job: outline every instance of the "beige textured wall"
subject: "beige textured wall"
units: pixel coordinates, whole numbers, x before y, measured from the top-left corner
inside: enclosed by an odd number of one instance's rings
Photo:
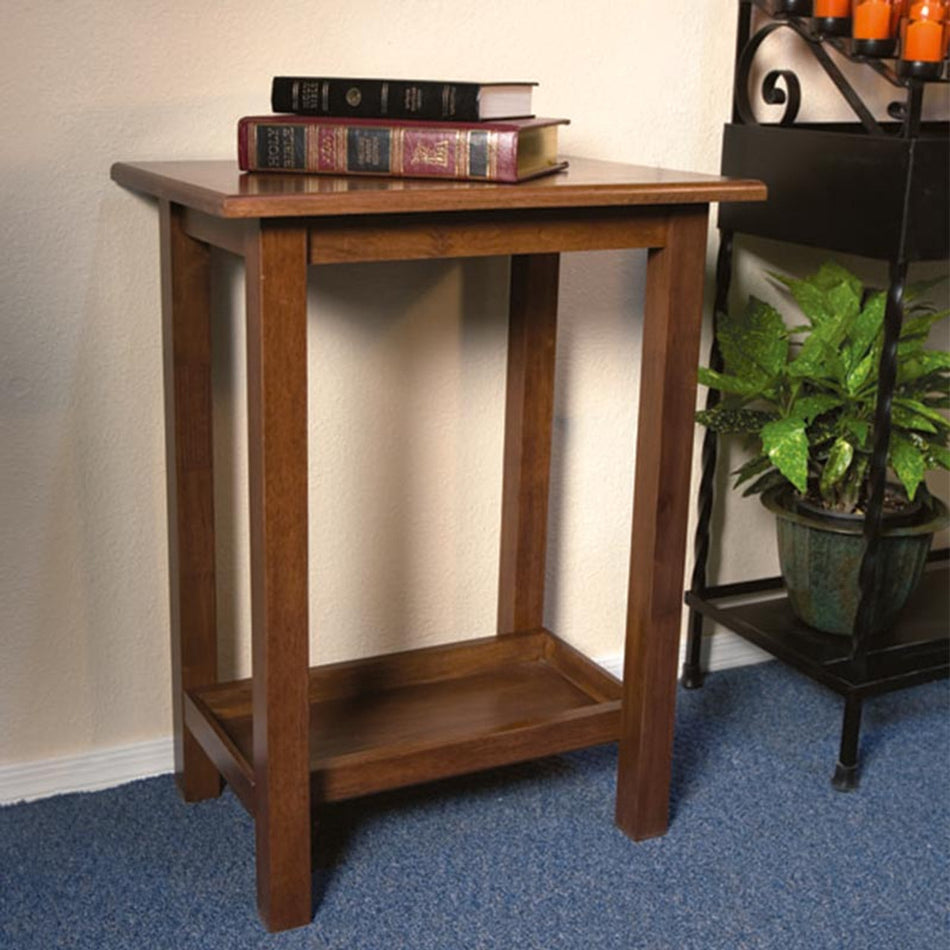
[[[118,189],[107,177],[113,160],[232,157],[237,117],[268,110],[269,79],[277,73],[537,79],[537,112],[573,119],[563,134],[564,153],[716,172],[722,123],[729,116],[735,4],[729,1],[616,4],[613,0],[455,3],[438,0],[355,0],[349,3],[167,0],[134,4],[66,0],[22,5],[7,13],[2,37],[0,189],[4,230],[0,280],[0,764],[26,762],[159,738],[170,731],[157,216],[153,203]],[[312,654],[319,662],[484,634],[493,630],[497,563],[506,287],[504,260],[324,268],[313,273],[310,351]],[[550,545],[548,624],[595,656],[616,655],[622,647],[629,537],[643,255],[564,256],[552,514],[561,518]],[[216,449],[218,464],[222,654],[225,672],[248,671],[243,381],[242,278],[238,263],[224,256],[214,268],[218,292]],[[773,558],[769,525],[749,502],[730,524],[742,536],[731,570],[760,569]]]

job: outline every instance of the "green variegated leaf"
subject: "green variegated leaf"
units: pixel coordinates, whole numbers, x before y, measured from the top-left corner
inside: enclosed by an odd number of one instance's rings
[[[789,375],[796,378],[813,378],[844,383],[847,373],[843,362],[835,347],[816,332],[806,340],[795,359],[790,362],[788,369]]]
[[[829,261],[822,264],[817,273],[810,279],[814,284],[827,292],[835,289],[841,285],[845,286],[849,294],[859,303],[863,295],[863,285],[859,278],[847,269],[833,261]]]
[[[921,353],[925,351],[925,338],[921,337],[913,337],[899,342],[897,350],[898,361],[902,361],[912,359]]]
[[[893,406],[891,414],[891,420],[894,428],[903,431],[907,437],[914,433],[924,433],[928,435],[936,435],[940,430],[931,421],[923,416],[901,407]]]
[[[911,411],[898,406],[893,406],[891,413],[892,424],[898,428],[903,429],[929,433],[936,433],[937,429],[929,420]]]
[[[906,491],[908,498],[913,500],[918,486],[923,480],[926,469],[925,458],[925,453],[905,437],[895,431],[891,436],[889,450],[889,458],[890,464]]]
[[[783,279],[796,302],[813,327],[817,327],[828,323],[834,319],[834,315],[830,307],[825,293],[811,282],[792,279]]]
[[[844,417],[841,421],[841,427],[848,433],[853,436],[858,447],[866,447],[867,445],[870,433],[870,424],[865,420],[852,417]]]
[[[783,474],[776,468],[770,468],[768,471],[746,488],[743,492],[743,497],[746,497],[765,492],[774,487],[786,484],[787,480]]]
[[[928,467],[935,467],[938,465],[946,469],[950,469],[950,449],[940,445],[928,444],[925,453],[925,459],[928,463]]]
[[[786,363],[788,348],[787,330],[780,314],[775,308],[755,297],[751,297],[746,307],[735,316],[725,315],[721,319],[717,335],[726,372],[730,375],[758,382],[761,389],[781,371]]]
[[[696,421],[700,424],[720,434],[742,433],[747,434],[758,433],[763,425],[775,418],[775,414],[757,410],[732,408],[720,404],[710,409],[697,412]]]
[[[899,336],[902,341],[917,338],[926,339],[933,325],[943,319],[950,316],[950,309],[918,315],[905,319]]]
[[[950,353],[936,350],[929,350],[902,361],[897,366],[897,384],[900,385],[918,380],[932,373],[946,369],[950,369]]]
[[[894,399],[894,407],[899,407],[913,413],[925,418],[937,428],[950,429],[950,422],[943,413],[936,409],[932,409],[920,401],[904,397],[898,397]]]
[[[864,453],[858,453],[851,465],[844,482],[836,492],[839,504],[839,510],[850,511],[854,510],[862,493],[863,484],[869,465],[869,456]]]
[[[809,445],[805,430],[805,421],[797,418],[775,420],[763,427],[761,435],[764,450],[774,465],[803,494],[807,488]]]
[[[820,477],[819,488],[822,497],[827,499],[833,495],[834,488],[845,476],[854,456],[854,448],[848,440],[839,437],[832,446]]]
[[[845,382],[846,389],[849,395],[856,395],[868,381],[877,368],[878,354],[873,350],[867,353],[847,374]]]
[[[913,445],[920,450],[924,457],[926,469],[950,468],[950,450],[947,446],[947,435],[938,436],[938,441],[930,441],[919,433],[915,432],[909,432],[905,435]]]
[[[699,383],[713,389],[719,390],[724,393],[749,397],[755,396],[760,393],[760,388],[756,381],[718,372],[705,367],[699,367],[698,378]]]
[[[832,325],[839,329],[852,321],[859,311],[863,290],[860,280],[840,265],[829,262],[821,266],[816,274],[804,281],[775,274],[772,275],[785,285],[814,327]]]
[[[828,288],[826,295],[830,308],[835,315],[836,320],[849,327],[860,312],[862,288],[859,283],[857,289],[848,281],[844,280]]]
[[[819,448],[834,441],[839,433],[838,421],[832,417],[819,417],[808,426],[806,432],[813,452]]]
[[[731,473],[737,478],[733,486],[736,487],[768,470],[772,468],[772,464],[767,455],[762,454],[754,457],[745,463],[738,469]]]
[[[882,333],[884,315],[886,304],[886,293],[875,293],[869,299],[852,324],[850,340],[846,348],[845,360],[849,371],[866,359],[875,341]]]
[[[818,416],[844,405],[844,400],[831,394],[819,393],[798,398],[791,407],[790,414],[803,419],[808,423]]]

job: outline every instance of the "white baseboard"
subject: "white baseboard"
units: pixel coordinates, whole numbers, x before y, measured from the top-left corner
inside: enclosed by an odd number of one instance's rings
[[[141,779],[171,772],[175,768],[172,738],[160,739],[114,748],[20,764],[0,766],[0,805],[34,800],[65,793],[96,791]],[[727,630],[704,638],[704,647],[708,649],[708,659],[704,664],[705,670],[714,671],[761,662],[771,657]],[[616,677],[622,677],[623,656],[618,654],[596,661]]]
[[[756,664],[772,659],[771,655],[751,644],[740,637],[726,630],[717,630],[716,634],[703,636],[703,655],[702,668],[709,673],[741,666]],[[611,656],[599,658],[596,663],[618,678],[622,678],[623,660],[622,654],[616,654]],[[685,635],[681,642],[679,661],[680,668],[685,656]]]
[[[0,766],[0,805],[34,800],[64,793],[96,791],[132,781],[174,771],[174,756],[172,738],[168,737],[120,747],[14,765]]]
[[[767,653],[730,631],[720,628],[714,634],[703,636],[703,670],[714,672],[763,662],[773,659],[772,655]],[[681,663],[685,656],[685,637],[680,657]]]

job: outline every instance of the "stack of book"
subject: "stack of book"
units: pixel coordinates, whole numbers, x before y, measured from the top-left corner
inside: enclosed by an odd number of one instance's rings
[[[238,159],[241,170],[403,177],[428,177],[505,182],[517,182],[558,171],[568,164],[558,157],[557,131],[569,120],[534,117],[531,105],[534,82],[490,83],[334,78],[274,77],[271,92],[272,115],[242,117],[238,123]]]

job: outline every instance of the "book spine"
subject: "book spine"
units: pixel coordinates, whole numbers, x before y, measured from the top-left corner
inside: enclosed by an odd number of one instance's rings
[[[392,123],[367,125],[345,122],[267,119],[248,117],[240,120],[238,127],[238,159],[241,170],[300,172],[323,174],[356,174],[513,182],[517,180],[517,129],[486,129]]]
[[[478,107],[479,83],[447,83],[432,81],[398,81],[336,78],[274,77],[272,84],[271,106],[274,112],[334,117],[417,119],[456,121],[475,121],[479,120]]]

